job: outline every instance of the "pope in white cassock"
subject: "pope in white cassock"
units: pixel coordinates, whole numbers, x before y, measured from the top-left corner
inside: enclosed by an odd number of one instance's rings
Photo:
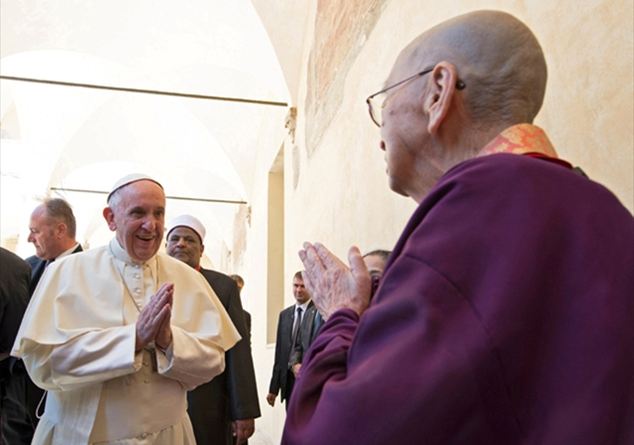
[[[213,291],[202,275],[184,263],[158,251],[163,239],[165,198],[161,184],[146,176],[135,174],[119,180],[108,197],[108,206],[102,211],[109,227],[116,235],[109,245],[66,257],[51,264],[40,281],[25,315],[11,355],[22,358],[33,381],[48,392],[45,411],[35,433],[33,444],[158,444],[165,445],[196,444],[186,409],[186,391],[210,380],[224,370],[224,352],[235,344],[240,337]]]

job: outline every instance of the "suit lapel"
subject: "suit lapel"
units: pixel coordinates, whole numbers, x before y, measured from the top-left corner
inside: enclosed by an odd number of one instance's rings
[[[33,265],[31,270],[30,291],[30,295],[32,295],[44,271],[46,267],[46,261],[38,259],[38,261]]]
[[[31,297],[44,271],[50,262],[55,260],[50,261],[44,260],[33,256],[26,260],[31,267],[30,294]],[[83,251],[81,244],[78,244],[71,254],[79,253]]]

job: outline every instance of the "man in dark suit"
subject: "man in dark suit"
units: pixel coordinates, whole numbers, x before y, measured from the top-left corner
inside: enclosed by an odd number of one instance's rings
[[[54,198],[45,200],[33,210],[30,220],[28,241],[34,244],[36,251],[36,255],[26,258],[26,263],[31,267],[29,290],[29,299],[38,284],[41,277],[48,265],[55,260],[70,254],[82,251],[81,245],[75,240],[76,232],[76,221],[71,207],[65,200],[58,198]],[[10,386],[20,386],[14,392],[18,398],[7,411],[8,416],[6,429],[11,432],[13,439],[6,442],[13,444],[30,444],[38,421],[36,413],[38,405],[43,397],[44,391],[36,386],[31,380],[27,373],[21,360],[10,358],[10,367],[11,376]]]
[[[309,348],[319,331],[324,322],[315,305],[311,304],[307,309],[305,314],[303,317],[298,337],[290,356],[289,362],[294,378],[297,379],[299,375],[304,354]]]
[[[238,288],[238,293],[241,295],[242,288],[244,287],[244,280],[241,276],[233,273],[230,277],[236,284]],[[245,320],[247,327],[249,342],[250,344],[251,338],[251,316],[249,312],[243,309],[243,313],[245,318]]]
[[[188,393],[188,411],[193,427],[197,443],[201,445],[232,444],[235,436],[236,444],[244,444],[254,431],[254,419],[261,415],[257,395],[255,376],[248,332],[237,286],[233,280],[226,275],[215,271],[201,268],[200,261],[204,248],[205,228],[199,220],[189,215],[182,215],[168,222],[166,248],[169,255],[186,263],[202,273],[218,297],[242,338],[238,343],[225,354],[226,367],[224,372],[209,382],[198,387]]]
[[[31,273],[30,294],[32,295],[47,265],[59,258],[70,254],[82,251],[81,245],[75,240],[76,232],[76,221],[70,205],[64,199],[54,198],[46,200],[35,208],[31,215],[28,241],[34,244],[36,251],[36,255],[26,258],[27,263],[31,266]]]
[[[292,371],[295,378],[298,378],[304,355],[316,337],[324,321],[316,306],[313,305],[307,309],[300,331],[298,340],[291,354],[290,362]],[[367,267],[372,280],[373,292],[375,291],[381,278],[391,251],[380,250],[373,250],[363,255],[363,260]]]
[[[266,397],[269,405],[274,406],[277,395],[281,389],[281,401],[286,400],[288,404],[295,380],[292,368],[295,363],[291,363],[291,354],[298,342],[303,321],[309,319],[303,315],[311,313],[314,320],[314,307],[303,281],[302,272],[298,270],[293,277],[293,294],[296,300],[295,304],[284,309],[280,314],[278,323],[274,365],[268,393]]]
[[[0,443],[13,444],[28,443],[30,437],[27,430],[26,434],[19,428],[13,428],[15,417],[22,418],[24,407],[22,401],[25,390],[23,378],[17,378],[12,381],[9,371],[10,360],[9,355],[29,299],[29,291],[30,271],[28,266],[22,259],[6,249],[0,247]]]

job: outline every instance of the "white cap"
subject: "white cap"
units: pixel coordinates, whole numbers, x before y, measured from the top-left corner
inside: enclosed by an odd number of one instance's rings
[[[107,202],[109,202],[110,198],[116,191],[125,186],[137,181],[144,180],[148,180],[153,182],[160,186],[163,190],[163,186],[157,181],[149,176],[145,174],[139,173],[133,173],[125,176],[119,179],[113,186],[107,198]]]
[[[202,244],[205,237],[206,231],[202,223],[196,218],[190,215],[185,214],[176,217],[170,220],[167,225],[167,237],[174,228],[183,226],[191,229],[196,232],[200,239]]]

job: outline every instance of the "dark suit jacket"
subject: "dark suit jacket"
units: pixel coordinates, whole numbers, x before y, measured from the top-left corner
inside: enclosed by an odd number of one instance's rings
[[[0,247],[0,353],[9,353],[11,349],[29,300],[29,291],[30,271],[28,265],[21,258],[9,251]]]
[[[245,310],[243,310],[244,316],[248,334],[249,343],[250,343],[251,335],[251,317],[250,313]]]
[[[292,351],[289,360],[290,367],[298,363],[302,363],[304,354],[309,348],[324,322],[316,307],[311,303],[302,319],[302,323],[300,329],[297,342]]]
[[[0,443],[15,444],[27,444],[31,442],[33,431],[32,423],[25,418],[24,406],[25,388],[24,383],[27,377],[25,373],[19,376],[11,375],[11,367],[16,359],[8,357],[14,341],[29,300],[30,268],[22,259],[6,249],[0,248],[0,352],[5,356],[0,362]]]
[[[289,399],[294,381],[294,377],[290,371],[290,360],[293,349],[292,340],[292,335],[293,321],[296,305],[293,304],[280,312],[278,323],[275,354],[275,360],[269,388],[269,393],[276,394],[281,391],[281,400],[285,400]],[[308,314],[313,305],[312,300],[307,307],[306,314]],[[303,321],[307,320],[305,316],[301,320]]]
[[[25,260],[31,268],[31,278],[29,291],[29,295],[32,295],[46,267],[49,262],[34,255],[29,257]],[[83,250],[80,244],[73,251],[71,254],[77,253],[83,251]]]
[[[198,387],[188,393],[188,411],[193,427],[197,443],[201,445],[232,444],[231,420],[258,418],[261,414],[258,401],[256,383],[250,344],[249,334],[237,286],[233,280],[224,274],[211,270],[201,269],[201,272],[217,295],[242,338],[238,343],[225,354],[225,371],[209,382]]]

